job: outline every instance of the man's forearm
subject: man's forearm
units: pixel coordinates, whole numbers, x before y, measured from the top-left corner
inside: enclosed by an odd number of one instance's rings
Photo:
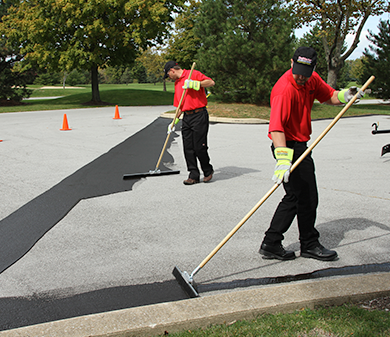
[[[208,88],[206,87],[211,87],[215,85],[215,82],[214,81],[210,79],[211,80],[204,80],[200,82],[201,87]]]
[[[338,98],[338,95],[339,91],[334,91],[332,96],[329,100],[324,102],[324,104],[331,105],[342,105],[343,103],[342,104]]]
[[[273,143],[275,148],[278,147],[286,147],[286,140],[285,135],[283,132],[279,131],[272,131],[274,132],[270,132]]]

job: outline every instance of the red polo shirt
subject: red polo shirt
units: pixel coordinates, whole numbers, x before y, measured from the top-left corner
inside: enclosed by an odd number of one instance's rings
[[[181,110],[184,111],[193,110],[199,108],[205,107],[207,104],[207,100],[205,90],[202,86],[199,91],[191,89],[187,89],[185,95],[183,99]],[[172,104],[176,107],[178,106],[184,89],[182,88],[186,79],[188,79],[190,72],[190,70],[183,69],[183,72],[181,77],[175,81],[175,85],[174,104]],[[197,70],[193,70],[191,78],[193,80],[201,81],[211,79]]]
[[[315,98],[322,103],[331,98],[335,90],[331,87],[314,71],[312,75],[308,81],[302,86],[297,84],[294,79],[292,73],[292,69],[290,69],[280,78],[272,89],[270,101],[271,105],[269,132],[280,131],[284,133],[287,141],[292,141],[305,142],[309,140],[312,132],[311,125],[311,111]],[[268,137],[272,139],[270,133]]]

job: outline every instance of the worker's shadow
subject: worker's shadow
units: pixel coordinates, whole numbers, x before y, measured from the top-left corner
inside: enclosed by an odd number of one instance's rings
[[[240,275],[265,268],[270,267],[270,265],[258,267],[248,270],[242,270],[233,274],[225,275],[223,277],[206,280],[198,285],[198,292],[209,292],[227,289],[243,288],[253,286],[288,282],[341,275],[345,275],[374,272],[390,271],[390,261],[382,263],[378,263],[330,268],[312,271],[303,274],[293,275],[283,275],[276,277],[250,278],[240,279]],[[347,218],[345,219],[340,219],[317,225],[316,227],[321,234],[320,240],[323,245],[330,249],[336,249],[346,245],[357,245],[371,241],[375,244],[374,240],[386,236],[390,237],[390,226],[386,225],[363,218]],[[341,243],[345,239],[347,233],[353,231],[364,231],[368,229],[373,233],[370,237],[354,240],[347,243]],[[287,250],[291,250],[296,252],[300,252],[300,244],[297,242],[284,247]],[[376,254],[376,249],[371,248],[368,253]],[[223,279],[231,278],[234,277],[235,281],[228,281],[224,282]],[[283,261],[273,260],[275,264],[283,263]],[[389,251],[388,244],[382,249]]]
[[[375,239],[384,235],[390,235],[390,226],[386,226],[386,225],[363,218],[348,218],[344,219],[340,219],[317,225],[316,228],[321,233],[320,240],[321,244],[326,247],[330,249],[335,249],[341,246],[348,245],[357,244],[364,241],[371,241]],[[347,233],[354,230],[363,231],[369,228],[378,229],[388,232],[385,234],[381,233],[376,236],[369,237],[362,240],[357,240],[344,244],[340,244],[346,237]],[[286,247],[286,249],[290,250],[299,251],[300,247],[299,241]]]
[[[232,166],[226,166],[221,168],[215,169],[215,171],[213,175],[213,180],[209,182],[218,181],[232,179],[241,176],[246,175],[257,172],[261,172],[258,170],[248,168]]]
[[[81,200],[131,190],[133,186],[140,178],[123,180],[124,174],[131,174],[148,172],[155,169],[158,160],[167,137],[166,132],[170,119],[158,118],[152,123],[113,148],[109,151],[83,167],[47,191],[43,193],[0,221],[0,273],[9,267],[27,253],[40,238],[63,218]],[[172,163],[173,157],[165,150],[161,163]],[[171,136],[167,145],[167,150],[175,137]],[[169,170],[162,164],[159,168],[165,171]],[[64,158],[64,160],[71,160],[71,158]]]

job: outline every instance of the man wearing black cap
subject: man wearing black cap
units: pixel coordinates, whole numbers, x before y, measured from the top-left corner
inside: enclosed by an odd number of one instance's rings
[[[186,185],[193,185],[200,182],[200,174],[197,161],[198,159],[204,175],[203,182],[209,182],[212,178],[214,172],[210,160],[208,152],[207,138],[209,127],[209,116],[206,108],[207,102],[206,94],[204,88],[215,86],[215,81],[194,69],[190,80],[188,80],[190,70],[183,69],[174,61],[168,61],[164,68],[164,78],[168,77],[175,81],[174,106],[178,107],[184,89],[186,92],[182,104],[179,108],[178,118],[184,112],[181,131],[182,135],[185,159],[189,173],[189,178],[182,182]],[[168,128],[168,133],[172,132],[179,119],[177,118]]]
[[[277,82],[272,90],[270,99],[271,109],[268,137],[272,140],[271,148],[274,156],[277,161],[272,179],[276,183],[282,183],[286,193],[275,212],[269,228],[266,232],[259,251],[265,259],[291,260],[295,258],[295,253],[284,249],[281,242],[284,238],[283,234],[288,230],[296,215],[298,224],[301,256],[326,261],[335,260],[338,256],[336,251],[326,249],[319,242],[319,232],[315,229],[316,211],[318,204],[318,194],[315,175],[314,163],[310,152],[290,175],[290,168],[306,149],[311,133],[311,110],[315,99],[322,103],[334,105],[340,105],[351,100],[357,91],[356,87],[340,91],[336,91],[320,78],[314,70],[317,62],[317,52],[311,47],[299,47],[295,52],[291,62],[291,67]],[[358,98],[362,97],[364,93],[360,91]]]

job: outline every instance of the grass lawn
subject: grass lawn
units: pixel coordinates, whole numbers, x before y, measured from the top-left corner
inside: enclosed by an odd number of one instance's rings
[[[359,305],[344,305],[332,307],[319,307],[314,310],[308,309],[304,309],[288,314],[264,314],[253,320],[246,320],[228,323],[221,325],[213,325],[206,329],[189,330],[174,334],[169,333],[169,336],[181,337],[196,336],[210,336],[219,337],[242,336],[277,337],[286,336],[290,337],[308,336],[327,337],[352,336],[369,337],[390,336],[390,312],[382,310],[368,310]]]
[[[92,108],[97,106],[86,103],[91,100],[92,95],[90,86],[82,86],[74,88],[68,88],[64,89],[60,86],[56,89],[42,87],[40,86],[29,86],[28,88],[33,90],[31,97],[33,100],[25,100],[22,105],[14,106],[0,106],[0,113],[7,112],[35,111],[42,110],[76,109],[83,108]],[[172,105],[173,99],[173,83],[167,83],[167,91],[163,92],[163,86],[161,83],[155,85],[151,84],[107,85],[100,85],[99,88],[101,100],[107,103],[107,106],[136,106],[159,105]],[[61,97],[54,99],[39,99],[40,97],[44,98],[49,97]]]
[[[34,90],[31,96],[34,100],[24,101],[22,105],[16,106],[0,106],[0,113],[12,112],[67,109],[92,108],[97,106],[87,104],[91,99],[91,89],[90,85],[81,86],[63,89],[60,85],[54,89],[51,87],[47,88],[35,85],[28,88]],[[109,106],[137,106],[160,105],[172,105],[174,88],[172,82],[166,82],[166,91],[163,91],[163,83],[151,84],[122,84],[118,85],[112,84],[104,84],[99,86],[101,99]],[[269,119],[270,109],[268,106],[259,106],[252,104],[229,104],[216,102],[211,94],[209,98],[208,109],[211,116],[237,118],[254,118]],[[353,106],[346,112],[344,116],[355,116],[371,114],[390,114],[390,104],[383,105],[357,105]],[[312,112],[312,119],[333,118],[341,111],[342,106],[330,106],[315,103]],[[54,99],[38,99],[41,97],[61,97]]]

